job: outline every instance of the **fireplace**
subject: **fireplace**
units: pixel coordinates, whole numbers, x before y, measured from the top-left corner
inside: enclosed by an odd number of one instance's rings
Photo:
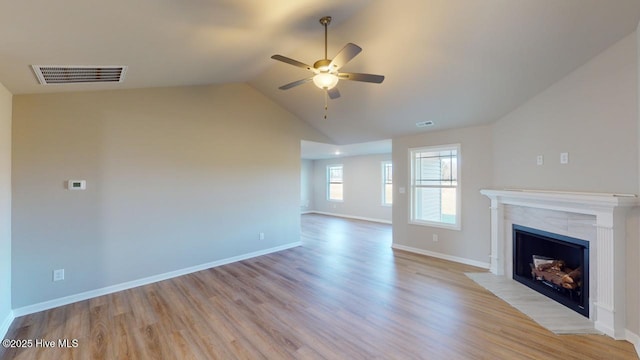
[[[513,279],[550,298],[589,318],[589,241],[513,224]]]
[[[490,271],[497,275],[506,275],[511,277],[513,273],[513,223],[571,237],[586,240],[589,244],[589,253],[590,275],[582,278],[588,280],[588,295],[589,319],[594,322],[595,328],[616,339],[625,339],[626,308],[625,303],[626,292],[625,281],[625,248],[627,216],[631,208],[639,204],[636,195],[622,194],[588,193],[530,190],[504,190],[484,189],[480,192],[491,200],[491,238]]]

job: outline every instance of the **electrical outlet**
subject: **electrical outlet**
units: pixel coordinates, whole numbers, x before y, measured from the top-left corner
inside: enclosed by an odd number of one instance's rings
[[[54,282],[64,280],[65,275],[64,274],[64,269],[58,269],[53,271],[53,280]]]
[[[543,165],[544,163],[544,159],[543,155],[538,155],[536,159],[537,166],[538,165]]]
[[[438,242],[438,236],[437,234],[433,234],[432,238],[433,242]]]
[[[262,232],[260,232],[259,235],[259,240],[264,240],[265,238],[265,234]]]

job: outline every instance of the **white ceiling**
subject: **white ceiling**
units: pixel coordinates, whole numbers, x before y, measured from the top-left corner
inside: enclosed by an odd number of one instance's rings
[[[390,154],[392,151],[392,140],[381,140],[369,142],[343,145],[338,145],[306,141],[301,141],[301,158],[311,160],[338,158],[364,155],[379,154]]]
[[[0,80],[13,94],[246,82],[340,144],[368,142],[412,133],[485,123],[498,119],[636,29],[640,16],[640,0],[312,0],[186,0],[113,0],[106,2],[80,0],[30,1],[5,1],[0,7]],[[387,77],[381,85],[343,81],[338,86],[343,97],[329,102],[328,120],[323,119],[324,95],[310,83],[285,91],[278,90],[277,86],[309,76],[304,70],[270,59],[272,54],[280,54],[311,64],[323,56],[323,30],[317,19],[330,14],[334,19],[329,28],[329,57],[333,57],[348,41],[360,45],[364,51],[344,67],[344,71],[381,74]],[[31,64],[50,65],[127,65],[128,70],[123,84],[45,86],[39,85],[31,69]],[[415,128],[415,122],[432,119],[436,124],[427,130]]]

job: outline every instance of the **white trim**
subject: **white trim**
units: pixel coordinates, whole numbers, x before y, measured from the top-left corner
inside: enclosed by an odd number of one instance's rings
[[[384,160],[382,161],[381,162],[381,193],[382,197],[381,202],[381,206],[387,207],[391,207],[393,204],[393,165],[392,160]],[[387,185],[385,181],[386,179],[386,173],[385,168],[387,164],[391,165],[392,173],[392,179],[391,183],[392,187],[391,191],[392,197],[392,202],[390,203],[386,203],[386,185]]]
[[[310,214],[316,212],[313,210],[304,210],[306,211],[302,211],[301,214],[301,215]]]
[[[574,192],[551,191],[535,190],[505,190],[483,189],[479,192],[492,200],[496,200],[501,203],[511,205],[532,207],[583,214],[599,215],[603,211],[611,212],[613,208],[620,207],[625,207],[629,208],[640,204],[636,195],[630,194],[598,193]]]
[[[632,344],[633,344],[638,355],[640,358],[640,336],[634,333],[627,329],[626,330],[626,340]]]
[[[442,222],[431,221],[411,220],[407,224],[412,225],[427,227],[433,227],[446,229],[448,230],[461,231],[461,228],[460,224],[449,224]],[[457,223],[460,223],[459,219]]]
[[[435,227],[458,231],[462,230],[462,160],[461,143],[454,144],[445,144],[441,145],[416,147],[408,149],[409,163],[409,215],[408,224],[429,227]],[[449,151],[453,149],[456,149],[456,169],[457,173],[456,186],[448,186],[446,187],[456,189],[456,208],[455,223],[451,224],[440,221],[422,220],[416,219],[416,215],[415,192],[418,187],[415,183],[415,159],[414,155],[416,152],[429,151],[437,152],[440,151]],[[444,187],[432,186],[435,188],[446,188]]]
[[[326,200],[330,202],[335,202],[340,203],[344,202],[344,166],[341,162],[340,164],[330,164],[326,166],[326,189],[325,187],[326,195]],[[340,167],[342,174],[341,180],[342,190],[342,199],[331,199],[330,196],[330,184],[331,186],[330,177],[330,169],[333,168],[338,168],[336,167]]]
[[[351,219],[367,221],[380,223],[387,224],[392,224],[392,221],[388,220],[379,219],[364,217],[349,215],[334,213],[318,211],[310,211],[306,213],[313,213],[323,215],[338,217]]]
[[[459,263],[473,266],[485,269],[490,269],[490,263],[454,256],[417,248],[396,244],[392,244],[392,248],[395,249],[419,254]]]
[[[7,315],[7,316],[4,320],[0,325],[0,339],[4,339],[12,323],[15,318],[14,311],[10,311]]]
[[[281,251],[303,245],[300,241],[245,254],[195,266],[177,270],[140,279],[127,282],[85,292],[51,300],[19,308],[13,310],[13,315],[17,317],[26,315],[81,301],[145,285],[212,268],[268,254]]]
[[[505,211],[505,205],[509,205],[542,210],[550,210],[570,213],[591,215],[595,217],[596,234],[594,238],[585,238],[590,244],[590,261],[598,271],[591,273],[589,287],[589,317],[594,323],[596,329],[617,340],[625,338],[626,311],[625,304],[625,264],[626,220],[629,209],[638,205],[638,197],[632,194],[596,193],[535,190],[505,190],[483,189],[479,192],[491,199],[491,271],[497,275],[511,274],[512,270],[511,243],[511,221]],[[544,222],[539,221],[542,216],[531,219],[543,227]]]

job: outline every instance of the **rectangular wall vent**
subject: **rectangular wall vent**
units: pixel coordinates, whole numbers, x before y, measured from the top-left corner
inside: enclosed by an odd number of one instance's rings
[[[126,66],[79,66],[57,65],[31,65],[40,83],[44,85],[63,84],[96,83],[113,83],[122,82],[127,68]]]
[[[416,125],[418,127],[425,127],[434,125],[434,122],[432,121],[420,121],[422,122],[417,122]]]

